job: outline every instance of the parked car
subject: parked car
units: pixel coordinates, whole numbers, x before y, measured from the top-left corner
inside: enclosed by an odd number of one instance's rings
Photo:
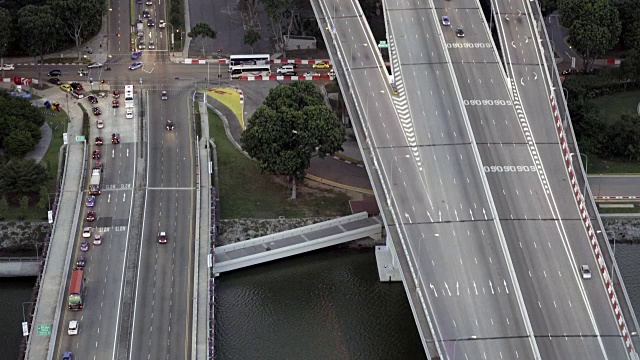
[[[55,85],[61,85],[62,83],[62,82],[59,78],[55,77],[48,79],[48,82]]]

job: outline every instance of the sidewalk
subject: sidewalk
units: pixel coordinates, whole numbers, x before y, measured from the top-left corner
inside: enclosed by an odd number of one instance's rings
[[[64,109],[69,112],[71,121],[68,127],[69,138],[70,142],[67,148],[67,155],[61,190],[61,198],[54,222],[52,238],[42,275],[41,287],[38,295],[37,304],[33,320],[30,326],[30,334],[26,354],[26,359],[48,359],[48,352],[55,350],[56,334],[59,324],[60,314],[65,303],[64,292],[68,275],[70,257],[72,252],[77,228],[78,213],[82,200],[82,178],[85,155],[85,148],[83,143],[75,142],[75,136],[81,134],[82,128],[82,112],[75,101],[69,100],[70,109]],[[65,94],[55,87],[35,94],[66,105]],[[39,335],[38,326],[49,327],[51,335]]]
[[[192,339],[197,344],[196,359],[206,359],[210,347],[214,340],[212,331],[209,335],[209,317],[214,318],[210,312],[210,295],[213,295],[213,284],[209,290],[210,272],[208,265],[208,257],[211,252],[211,211],[212,207],[211,188],[211,177],[208,171],[209,158],[208,154],[209,130],[206,102],[198,102],[201,117],[202,131],[203,136],[198,145],[198,150],[200,155],[199,170],[200,179],[199,186],[199,207],[198,238],[195,249],[197,261],[195,267],[194,276],[198,276],[194,281],[194,292],[198,306],[194,306],[194,324],[197,324],[197,330]]]

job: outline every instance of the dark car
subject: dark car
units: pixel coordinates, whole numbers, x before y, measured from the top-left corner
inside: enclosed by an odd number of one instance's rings
[[[112,133],[112,144],[119,144],[120,142],[120,135],[118,133],[114,133],[113,135]]]
[[[80,251],[85,252],[87,252],[89,249],[89,243],[87,242],[82,242],[80,245]]]
[[[95,140],[95,145],[99,146],[103,145],[103,141],[102,137],[96,137]]]
[[[295,71],[288,71],[286,72],[285,72],[281,75],[288,76],[297,76],[297,72]]]
[[[167,242],[167,237],[165,232],[164,231],[160,231],[158,235],[158,242],[162,244],[166,244]]]
[[[112,103],[112,107],[115,108],[119,108],[120,104],[119,106],[119,101],[117,100],[113,100]]]
[[[113,93],[113,98],[116,99],[120,98],[120,94],[118,90],[114,90]]]
[[[84,89],[81,83],[75,82],[70,83],[70,85],[72,88],[72,89],[81,91],[84,90]]]
[[[456,36],[461,38],[465,36],[464,30],[462,28],[458,28],[456,31]]]
[[[89,211],[86,217],[86,219],[88,222],[92,222],[95,221],[96,217],[96,212],[92,210],[93,211]]]
[[[101,109],[98,107],[94,107],[93,110],[94,115],[98,116],[101,115]]]
[[[95,196],[91,195],[87,198],[86,202],[86,206],[89,207],[94,207],[95,205]]]
[[[62,360],[73,360],[73,356],[72,352],[64,352],[63,357],[62,355]]]
[[[86,258],[83,256],[78,256],[76,262],[76,268],[81,269],[85,266],[86,262]]]
[[[174,130],[174,125],[172,121],[171,120],[167,120],[166,127],[166,129],[170,131]]]
[[[146,10],[143,10],[143,18],[150,18],[150,12]]]
[[[94,164],[93,169],[97,169],[102,170],[103,166],[103,164],[99,161]],[[97,151],[99,151],[98,149]]]
[[[153,19],[149,18],[147,22],[148,27],[154,27],[155,25],[155,21]]]
[[[48,82],[55,85],[59,85],[63,83],[62,82],[59,78],[55,77],[48,79]]]
[[[101,151],[99,150],[94,150],[92,155],[92,159],[97,160],[101,158]]]
[[[98,98],[94,95],[90,95],[86,98],[93,104],[99,103],[98,102]]]
[[[51,77],[54,76],[61,76],[61,70],[52,70],[47,73],[47,76]]]
[[[138,52],[133,52],[131,56],[132,61],[133,60],[136,60],[140,58],[142,56],[142,52],[140,51],[136,51]]]

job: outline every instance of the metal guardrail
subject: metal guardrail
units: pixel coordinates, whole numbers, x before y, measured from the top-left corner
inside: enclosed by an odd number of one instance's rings
[[[42,258],[36,257],[0,257],[0,262],[34,262],[39,260]]]

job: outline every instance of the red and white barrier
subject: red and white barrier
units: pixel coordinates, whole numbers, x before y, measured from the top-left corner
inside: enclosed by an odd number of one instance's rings
[[[18,85],[25,85],[38,84],[38,80],[36,79],[28,78],[12,77],[10,78],[0,78],[0,82],[7,83],[12,83]]]
[[[274,64],[289,64],[308,65],[312,65],[318,63],[326,63],[330,64],[330,60],[328,59],[315,59],[307,60],[285,59],[273,59],[270,61]]]
[[[640,196],[596,196],[595,199],[598,200],[640,200]]]
[[[205,64],[208,62],[204,59],[184,59],[184,64]]]
[[[612,281],[609,274],[603,257],[584,202],[584,196],[581,194],[573,167],[571,156],[567,144],[566,139],[556,101],[554,96],[550,96],[550,100],[557,129],[557,133],[562,147],[565,163],[573,189],[574,196],[577,202],[585,228],[586,228],[591,246],[596,258],[599,269],[606,286],[612,308],[616,316],[619,328],[623,336],[629,354],[633,352],[633,347],[629,333],[627,328],[617,299]]]
[[[317,81],[324,80],[328,81],[332,79],[328,75],[316,76],[280,76],[272,75],[270,76],[256,76],[240,77],[239,80],[242,81],[288,81],[286,80],[295,81],[310,81],[312,80]]]

